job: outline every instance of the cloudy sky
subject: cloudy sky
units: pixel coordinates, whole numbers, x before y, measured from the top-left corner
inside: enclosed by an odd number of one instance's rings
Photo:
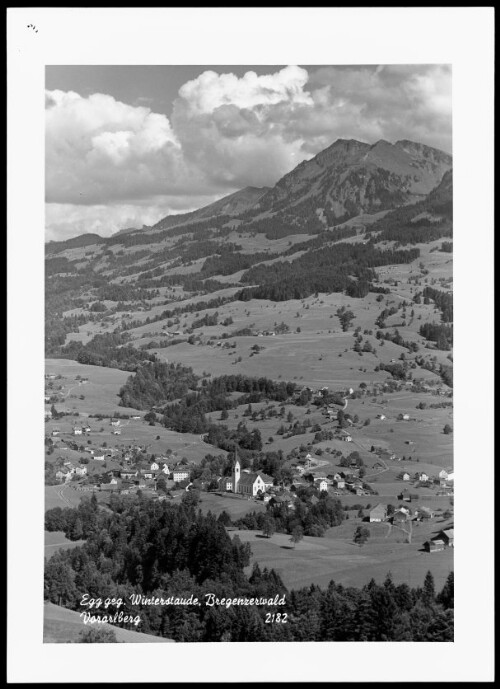
[[[451,153],[451,67],[438,65],[392,66],[62,66],[46,67],[46,238],[60,240],[92,231],[106,237],[121,229],[153,224],[168,214],[193,210],[246,186],[272,185],[285,173],[342,137],[373,143],[381,138],[394,142],[400,139],[415,140]]]

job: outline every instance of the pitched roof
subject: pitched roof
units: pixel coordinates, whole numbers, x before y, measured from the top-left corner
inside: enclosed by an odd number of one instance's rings
[[[259,478],[259,474],[255,473],[251,473],[249,474],[243,474],[240,476],[239,485],[253,485],[258,478]]]

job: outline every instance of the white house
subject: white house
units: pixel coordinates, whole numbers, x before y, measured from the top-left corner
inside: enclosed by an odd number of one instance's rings
[[[159,464],[155,461],[153,461],[150,466],[150,469],[153,470],[159,470]]]
[[[165,463],[164,463],[162,468],[162,472],[167,476],[171,475],[170,474],[170,471],[167,464]]]
[[[82,435],[83,431],[81,427],[75,426],[73,429],[73,435],[77,436],[78,435]]]
[[[378,414],[377,417],[380,420],[386,420],[386,416],[383,414]]]
[[[54,436],[58,436],[60,432],[59,429],[53,429],[51,435]]]
[[[441,479],[447,480],[449,476],[448,472],[444,469],[439,472],[438,477]]]
[[[402,477],[402,480],[405,481],[409,481],[410,479],[410,475],[406,472],[405,472]]]
[[[411,419],[410,418],[409,414],[403,414],[403,420],[407,421]]]
[[[76,466],[74,472],[76,475],[83,476],[87,475],[88,471],[86,466],[82,465],[83,466]]]
[[[424,472],[423,472],[419,474],[418,480],[421,482],[426,482],[429,480],[429,476]]]
[[[100,452],[96,453],[98,454],[94,454],[93,459],[97,461],[104,461],[105,457],[104,453]]]
[[[120,419],[111,419],[111,425],[114,426],[119,426],[120,424]]]
[[[317,479],[314,484],[316,488],[320,491],[328,491],[328,484],[326,480],[327,479]]]
[[[180,482],[189,478],[190,472],[186,469],[182,468],[178,468],[173,470],[173,478],[174,482]]]

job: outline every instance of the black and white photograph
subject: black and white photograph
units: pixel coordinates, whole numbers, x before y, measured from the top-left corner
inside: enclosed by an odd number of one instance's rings
[[[37,127],[40,201],[32,209],[37,224],[10,244],[12,259],[33,239],[31,279],[24,270],[24,296],[10,288],[16,320],[26,319],[27,292],[37,292],[35,329],[19,346],[25,356],[41,357],[34,379],[12,366],[8,388],[16,387],[16,437],[9,454],[9,509],[28,510],[38,561],[31,603],[37,610],[36,637],[46,668],[67,650],[72,658],[90,658],[79,644],[106,644],[103,658],[125,643],[128,655],[153,647],[152,656],[168,667],[180,651],[218,665],[222,682],[236,671],[241,682],[267,676],[241,675],[242,654],[224,671],[224,656],[252,641],[247,653],[288,649],[288,679],[306,679],[307,654],[298,642],[318,642],[316,660],[345,646],[355,657],[376,648],[435,666],[456,648],[455,575],[463,581],[456,605],[471,603],[471,559],[492,557],[493,481],[491,386],[491,297],[480,286],[492,278],[492,197],[464,196],[463,113],[458,97],[462,66],[444,52],[390,60],[375,48],[354,60],[334,49],[294,60],[285,39],[281,59],[262,60],[256,39],[253,60],[211,50],[196,61],[169,49],[155,60],[100,59],[100,50],[38,61]],[[465,177],[482,175],[487,192],[493,183],[489,157],[481,171],[465,163]],[[471,138],[491,132],[481,110],[468,125]],[[36,41],[46,25],[24,21],[24,40]],[[10,547],[30,537],[19,523],[10,525]],[[486,597],[493,560],[487,560],[484,591]],[[102,10],[78,10],[93,21]],[[121,23],[114,9],[102,19]],[[69,666],[65,681],[80,682]],[[336,681],[327,670],[315,680]],[[393,681],[407,664],[393,666]],[[163,9],[160,20],[179,20]],[[272,10],[254,8],[255,19]]]

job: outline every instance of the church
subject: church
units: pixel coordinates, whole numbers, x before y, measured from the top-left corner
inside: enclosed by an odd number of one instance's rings
[[[254,497],[261,493],[265,493],[267,489],[273,485],[273,478],[261,472],[250,472],[247,470],[241,470],[240,461],[236,459],[233,469],[232,475],[227,477],[223,477],[220,481],[221,488],[226,491],[230,491],[248,496]]]

